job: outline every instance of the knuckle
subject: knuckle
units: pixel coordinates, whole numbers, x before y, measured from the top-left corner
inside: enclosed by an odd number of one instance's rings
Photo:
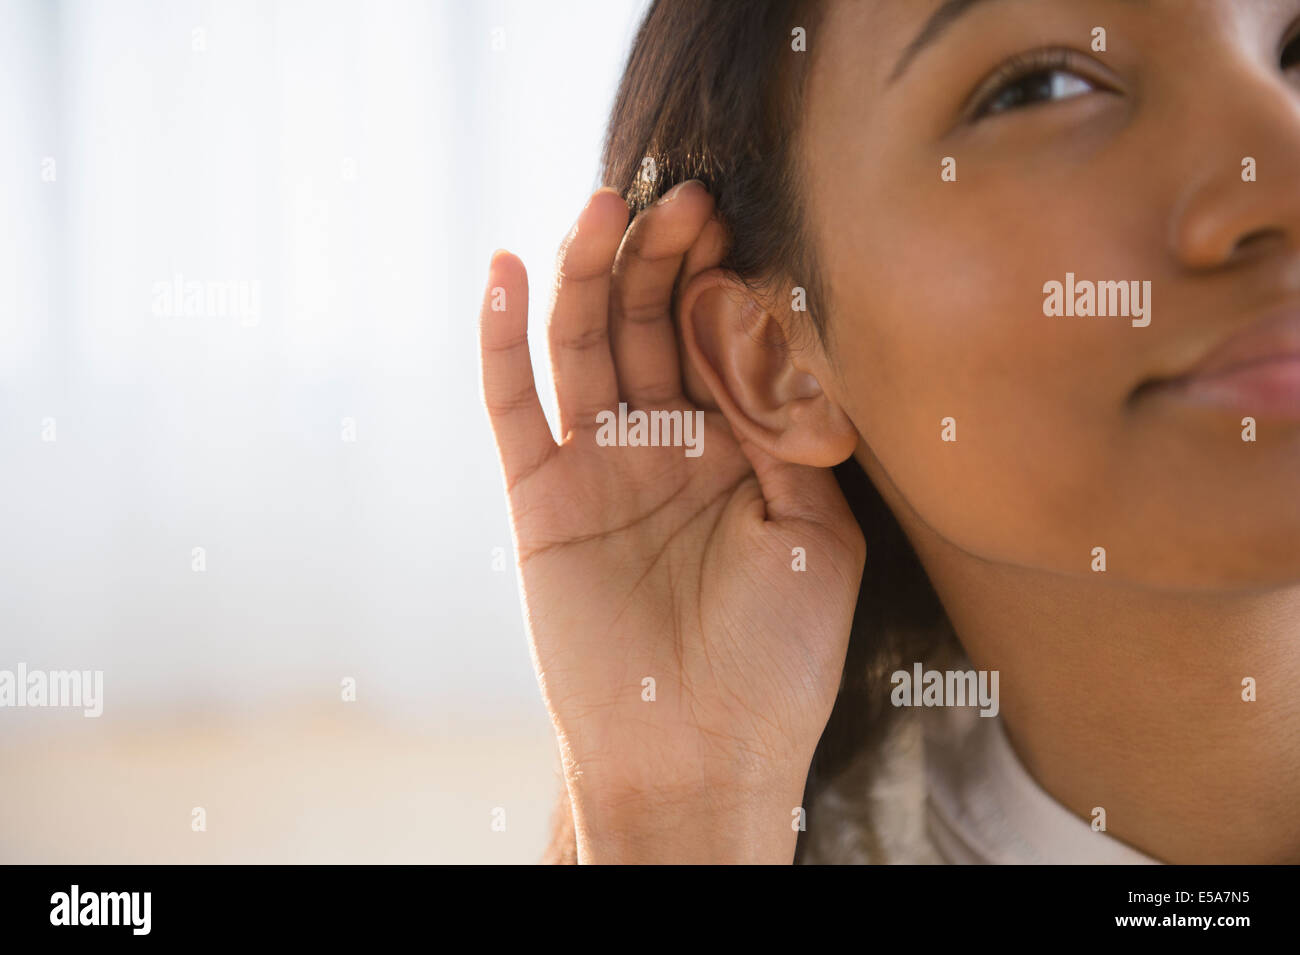
[[[548,338],[553,349],[561,349],[575,351],[585,351],[608,344],[608,327],[603,324],[587,327],[576,331],[570,330],[557,323],[552,323],[548,329]]]
[[[535,387],[529,386],[505,396],[487,398],[485,402],[489,414],[493,417],[502,417],[531,407],[533,403],[537,401]]]
[[[636,302],[621,303],[617,310],[618,319],[623,323],[634,326],[651,324],[665,320],[668,316],[668,302],[658,300],[643,300]]]

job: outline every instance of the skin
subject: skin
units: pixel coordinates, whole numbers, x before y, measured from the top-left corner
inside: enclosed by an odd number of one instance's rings
[[[1241,441],[1241,412],[1136,389],[1148,380],[1178,375],[1273,307],[1300,304],[1300,77],[1279,60],[1300,16],[1297,0],[987,0],[956,19],[891,82],[897,60],[939,2],[832,2],[817,38],[801,143],[809,220],[831,298],[829,347],[811,341],[786,296],[757,297],[717,268],[723,241],[704,190],[688,185],[674,202],[638,218],[619,247],[626,212],[612,191],[597,193],[566,242],[550,330],[564,440],[556,447],[529,391],[522,263],[505,253],[494,258],[488,285],[506,288],[514,310],[484,314],[485,389],[507,477],[535,660],[564,754],[583,861],[674,859],[790,861],[794,845],[789,819],[836,689],[861,559],[861,541],[825,468],[855,455],[911,539],[974,666],[1001,671],[1001,715],[1020,760],[1048,793],[1084,819],[1104,806],[1109,833],[1168,863],[1300,862],[1300,503],[1300,420],[1261,411],[1256,443]],[[678,449],[595,448],[584,423],[617,395],[642,407],[702,406],[711,416],[703,457],[689,463]],[[1086,82],[1060,97],[974,119],[962,106],[1006,58],[1046,45],[1078,51],[1064,71]],[[1043,282],[1078,278],[1152,281],[1152,322],[1043,316]],[[807,548],[809,573],[790,572],[792,546]],[[639,699],[641,675],[659,679],[655,704]],[[1257,158],[1258,182],[1241,182],[1241,157]],[[1106,26],[1108,51],[1090,51],[1091,29]],[[956,157],[958,181],[940,181],[940,160]],[[958,441],[940,441],[940,419],[956,418]],[[1242,677],[1258,681],[1258,702],[1241,701]],[[1106,547],[1107,571],[1091,570],[1096,546]]]

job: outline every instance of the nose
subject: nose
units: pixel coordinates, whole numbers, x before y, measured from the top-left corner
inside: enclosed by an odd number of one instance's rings
[[[1188,115],[1196,127],[1188,139],[1198,147],[1172,226],[1172,250],[1180,262],[1192,269],[1214,269],[1279,246],[1293,252],[1300,248],[1300,85],[1275,68],[1268,70],[1253,62],[1205,77],[1201,82],[1216,84],[1211,102],[1202,103]]]

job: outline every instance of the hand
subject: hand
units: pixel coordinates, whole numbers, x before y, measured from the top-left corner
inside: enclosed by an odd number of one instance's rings
[[[614,189],[594,193],[561,249],[548,333],[563,441],[555,444],[535,391],[527,338],[527,277],[519,258],[500,251],[493,257],[481,318],[483,392],[504,470],[533,661],[556,730],[577,826],[579,861],[791,861],[795,845],[794,810],[800,806],[810,761],[837,694],[865,556],[863,537],[830,471],[779,462],[737,438],[720,411],[705,411],[701,456],[688,456],[683,447],[608,447],[596,442],[598,412],[657,408],[689,414],[700,409],[685,396],[673,313],[675,285],[720,262],[724,244],[710,194],[693,180],[627,224],[628,206]],[[794,547],[805,549],[808,572],[792,569]],[[653,680],[654,701],[645,700],[647,678]]]

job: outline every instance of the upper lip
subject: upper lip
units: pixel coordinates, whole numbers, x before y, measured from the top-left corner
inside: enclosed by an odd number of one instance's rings
[[[1293,306],[1264,318],[1232,336],[1216,347],[1204,358],[1174,380],[1208,377],[1230,371],[1239,367],[1266,361],[1291,358],[1300,360],[1300,307]]]

